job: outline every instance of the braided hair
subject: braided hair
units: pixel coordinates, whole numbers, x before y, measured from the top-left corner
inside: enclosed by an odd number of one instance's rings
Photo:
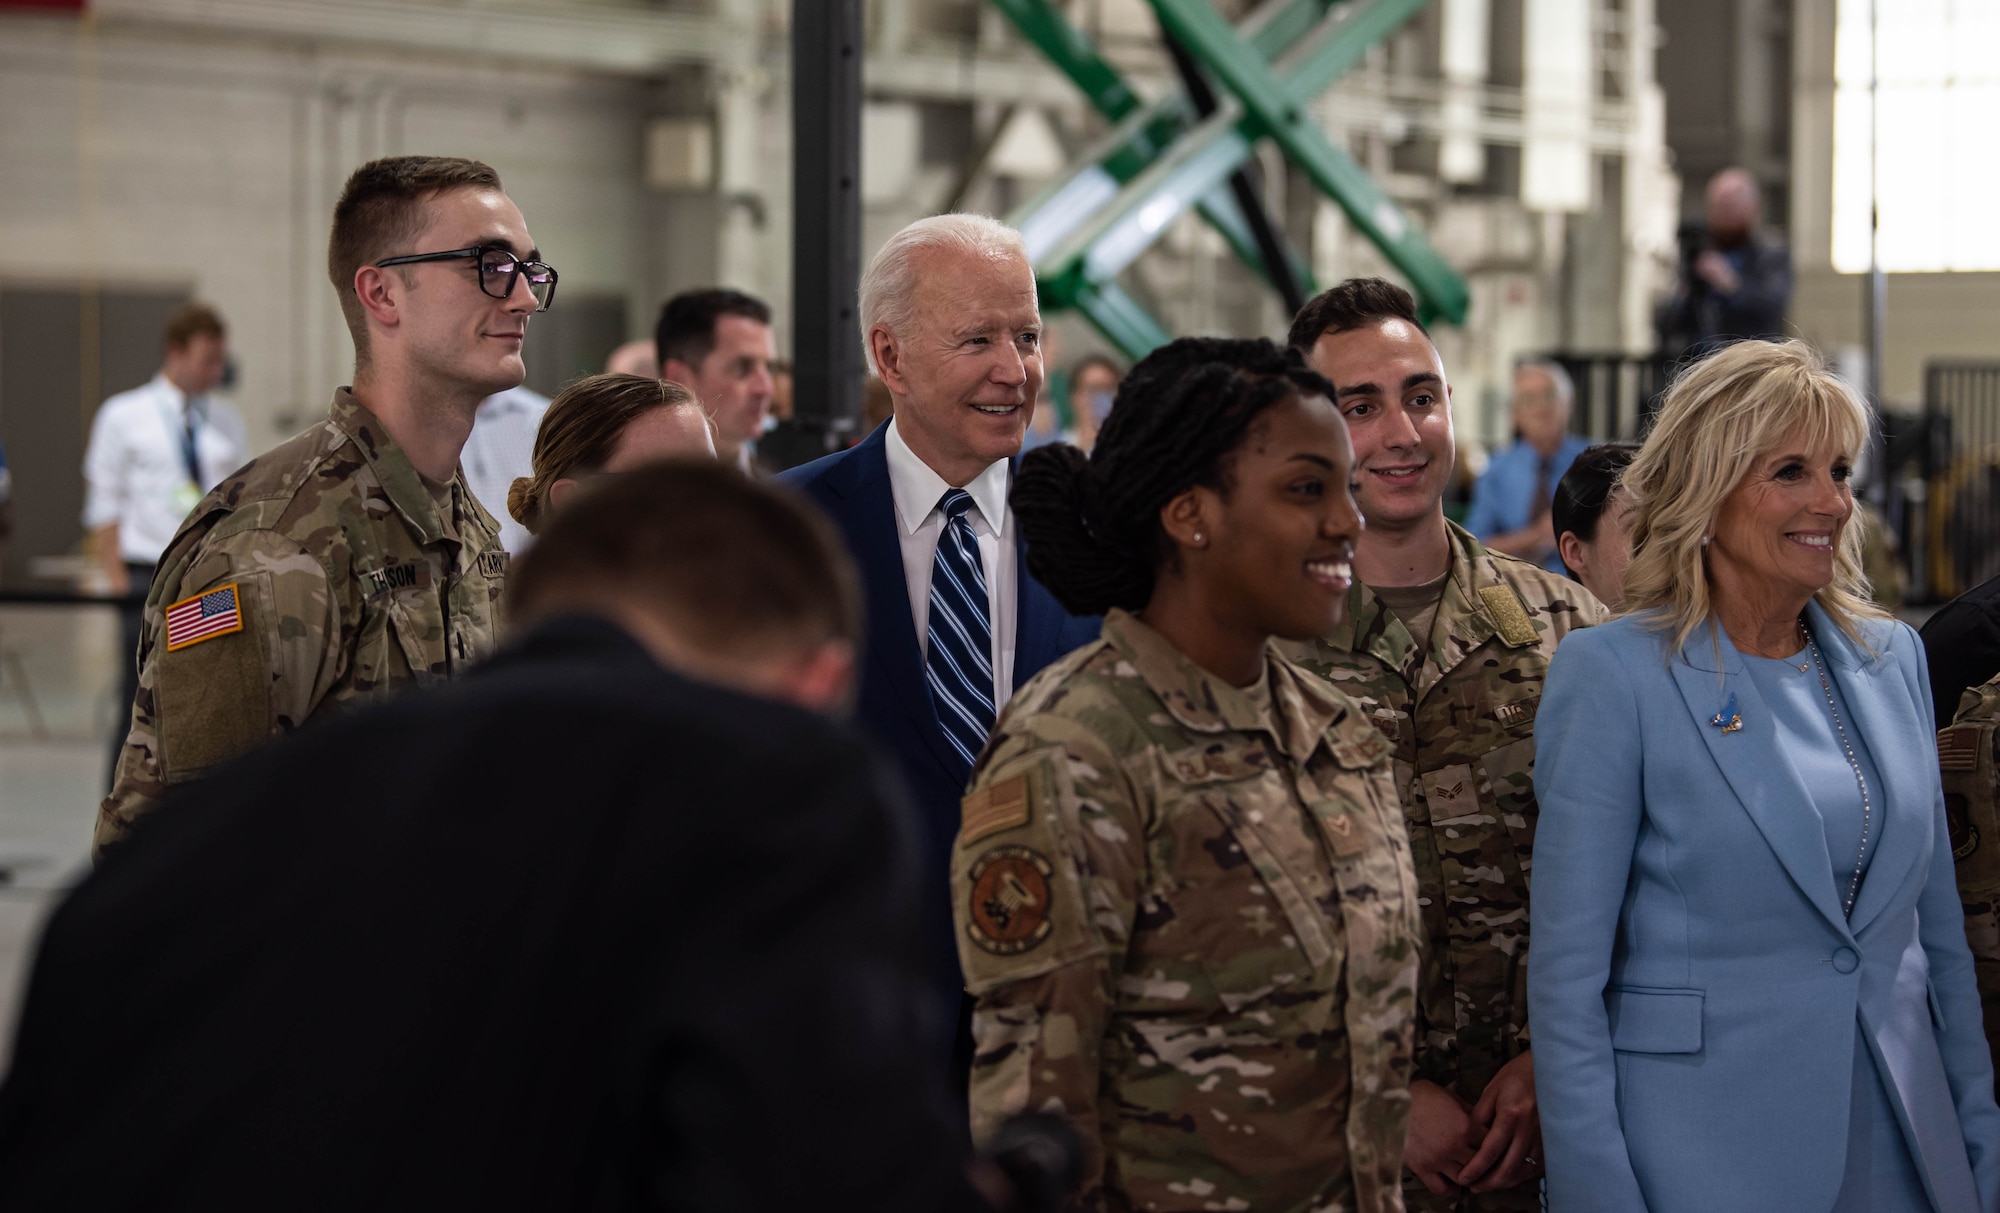
[[[1183,338],[1163,346],[1138,363],[1120,385],[1112,409],[1090,455],[1066,444],[1043,445],[1023,457],[1010,500],[1022,534],[1029,571],[1074,615],[1096,615],[1116,606],[1137,611],[1151,599],[1158,569],[1177,555],[1158,518],[1164,505],[1197,485],[1227,493],[1229,463],[1257,417],[1267,408],[1292,398],[1335,395],[1332,384],[1309,368],[1297,350],[1282,350],[1266,339]]]

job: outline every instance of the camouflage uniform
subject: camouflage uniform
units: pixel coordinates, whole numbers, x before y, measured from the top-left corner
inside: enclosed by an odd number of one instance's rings
[[[1608,613],[1581,585],[1515,558],[1489,552],[1465,530],[1448,523],[1452,566],[1423,658],[1405,625],[1359,582],[1350,590],[1347,622],[1319,642],[1283,646],[1289,656],[1360,702],[1393,745],[1397,786],[1402,792],[1420,891],[1426,937],[1414,1077],[1434,1082],[1473,1105],[1501,1067],[1528,1046],[1526,971],[1530,866],[1537,811],[1533,787],[1533,723],[1549,661],[1562,637],[1575,628],[1604,621]],[[1410,1178],[1404,1195],[1412,1210],[1530,1210],[1540,1208],[1535,1185],[1445,1199],[1433,1196]]]
[[[458,475],[434,494],[381,425],[344,387],[335,393],[328,419],[241,468],[196,505],[161,559],[146,605],[139,689],[113,789],[99,810],[96,847],[121,837],[166,789],[296,727],[327,707],[449,677],[494,648],[507,559],[494,523]],[[163,641],[169,607],[234,584],[242,626],[168,649]]]
[[[976,1002],[970,1097],[976,1138],[1022,1110],[1061,1112],[1075,1122],[1089,1146],[1085,1209],[1398,1211],[1420,928],[1409,852],[1383,740],[1347,698],[1272,654],[1262,683],[1245,691],[1215,680],[1133,616],[1113,610],[1097,640],[1046,669],[1013,699],[974,773],[953,858],[953,895],[962,965]]]
[[[2000,1057],[2000,728],[2000,677],[1965,692],[1953,724],[1940,732],[1938,741],[1947,816],[1968,942],[1972,951],[1989,1047]]]

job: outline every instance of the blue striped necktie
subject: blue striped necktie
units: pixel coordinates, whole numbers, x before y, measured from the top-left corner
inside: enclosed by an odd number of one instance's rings
[[[974,502],[961,488],[947,489],[938,503],[946,518],[936,551],[930,586],[927,636],[928,642],[926,680],[942,731],[956,753],[963,759],[967,775],[991,730],[995,717],[988,592],[982,563],[968,514]]]

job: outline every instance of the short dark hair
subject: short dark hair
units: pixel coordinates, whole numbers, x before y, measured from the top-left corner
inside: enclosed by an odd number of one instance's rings
[[[1598,526],[1620,477],[1640,450],[1639,442],[1613,441],[1590,446],[1578,455],[1558,483],[1551,502],[1552,530],[1558,541],[1564,533],[1574,533],[1585,542],[1594,542]]]
[[[369,358],[365,315],[353,287],[357,269],[388,257],[415,251],[405,247],[424,227],[422,204],[444,191],[465,188],[503,190],[497,171],[480,161],[454,157],[402,156],[377,159],[360,166],[348,179],[334,210],[328,254],[328,271],[356,347],[357,363],[364,366]]]
[[[613,601],[632,603],[663,618],[689,643],[721,656],[739,658],[807,648],[831,641],[861,643],[861,600],[857,576],[836,531],[806,500],[785,487],[761,483],[711,459],[672,459],[594,482],[560,511],[510,574],[507,600],[510,616],[524,620]]]
[[[1116,360],[1104,353],[1090,353],[1081,358],[1068,369],[1068,381],[1073,386],[1089,368],[1097,367],[1109,370],[1115,380],[1122,380],[1125,372]]]
[[[182,350],[198,336],[210,336],[220,340],[226,338],[226,327],[218,311],[210,305],[199,301],[189,301],[178,306],[170,315],[163,331],[163,343],[168,350]]]
[[[1151,599],[1158,569],[1176,552],[1159,521],[1160,510],[1176,496],[1197,485],[1228,492],[1230,462],[1261,413],[1284,400],[1318,395],[1333,399],[1333,385],[1307,367],[1298,351],[1281,349],[1266,339],[1181,338],[1150,353],[1123,380],[1090,455],[1060,442],[1037,448],[1023,457],[1010,500],[1020,526],[1029,571],[1074,615],[1097,615],[1113,607],[1140,609]]]
[[[1391,320],[1402,320],[1414,325],[1428,336],[1428,330],[1419,318],[1415,300],[1409,291],[1384,279],[1371,277],[1346,280],[1323,292],[1306,303],[1293,320],[1288,336],[1288,345],[1308,353],[1320,337],[1328,333],[1340,333]]]
[[[709,288],[681,293],[667,300],[662,308],[655,332],[656,349],[663,368],[669,358],[698,369],[714,347],[716,325],[723,316],[741,316],[769,326],[773,317],[769,306],[753,296],[727,288]]]

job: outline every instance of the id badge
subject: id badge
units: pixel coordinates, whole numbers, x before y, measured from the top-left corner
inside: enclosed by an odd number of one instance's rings
[[[174,491],[172,498],[172,508],[183,518],[194,509],[204,495],[199,487],[191,481],[184,481]]]

